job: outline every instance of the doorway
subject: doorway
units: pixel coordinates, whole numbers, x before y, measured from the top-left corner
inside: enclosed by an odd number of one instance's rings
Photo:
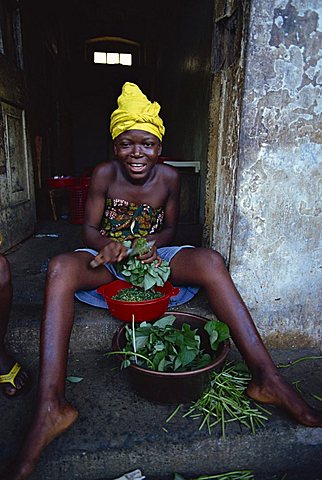
[[[126,0],[122,2],[75,0],[53,2],[45,8],[41,0],[32,0],[33,19],[30,14],[30,2],[22,2],[26,72],[29,91],[32,136],[41,138],[43,143],[40,176],[43,180],[51,175],[80,175],[100,162],[112,158],[112,146],[109,134],[109,116],[116,106],[116,100],[125,81],[137,83],[152,101],[156,99],[161,105],[161,115],[165,123],[166,131],[163,148],[163,156],[181,162],[184,181],[181,221],[184,241],[193,230],[198,231],[198,242],[217,247],[220,235],[226,236],[222,246],[229,255],[230,236],[223,226],[231,227],[233,215],[233,198],[238,155],[239,111],[243,77],[243,37],[247,20],[246,3],[232,0],[203,0],[202,6],[193,0],[136,1]],[[93,45],[93,39],[120,39],[136,46],[137,59],[131,65],[95,63],[88,45]],[[233,157],[234,168],[221,165],[222,160]],[[36,185],[38,204],[43,208],[41,189]],[[124,47],[120,53],[128,53]],[[187,163],[195,166],[182,166]]]

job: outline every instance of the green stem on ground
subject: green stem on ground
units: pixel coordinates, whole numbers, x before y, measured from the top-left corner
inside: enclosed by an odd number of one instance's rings
[[[322,356],[316,356],[312,355],[314,356],[304,356],[297,359],[287,364],[278,364],[277,367],[280,368],[288,368],[297,364],[303,361],[319,359],[322,359]]]

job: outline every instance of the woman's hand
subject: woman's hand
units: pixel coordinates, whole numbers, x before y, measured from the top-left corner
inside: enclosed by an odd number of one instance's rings
[[[128,254],[127,248],[120,242],[112,240],[110,240],[95,257],[90,263],[91,268],[95,268],[106,263],[115,263],[119,262],[125,258]]]
[[[155,266],[158,267],[161,265],[162,260],[160,256],[158,255],[157,254],[157,247],[154,245],[152,245],[152,246],[148,252],[139,256],[137,256],[135,257],[143,263],[149,264],[153,262],[155,260],[157,260],[157,262]]]

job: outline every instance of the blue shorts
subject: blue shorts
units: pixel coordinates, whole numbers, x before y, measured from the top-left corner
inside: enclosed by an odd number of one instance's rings
[[[75,297],[79,300],[93,306],[106,309],[108,308],[105,299],[95,290],[80,290],[75,293]],[[169,307],[174,307],[185,303],[191,300],[195,296],[199,289],[199,287],[191,286],[179,286],[179,292],[177,295],[170,298]],[[170,263],[173,257],[183,248],[195,248],[189,245],[184,246],[162,247],[157,250],[158,255],[164,260]],[[124,276],[117,272],[113,264],[106,263],[105,266],[112,274],[114,276],[119,279],[125,280]],[[84,251],[90,253],[95,256],[99,253],[92,249],[84,249],[78,249],[75,251]]]

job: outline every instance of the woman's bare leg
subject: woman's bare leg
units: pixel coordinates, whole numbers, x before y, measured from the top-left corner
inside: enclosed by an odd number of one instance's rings
[[[92,289],[115,279],[103,265],[94,270],[88,266],[93,256],[86,252],[75,252],[57,256],[52,259],[48,268],[45,291],[45,299],[41,330],[40,347],[40,366],[37,405],[33,420],[19,457],[14,466],[0,476],[0,480],[22,480],[28,477],[33,470],[43,449],[55,438],[71,426],[78,417],[78,411],[65,400],[65,382],[69,342],[74,319],[74,292],[80,289]]]
[[[322,427],[322,413],[313,409],[304,400],[280,375],[261,339],[249,312],[237,290],[227,270],[220,254],[210,249],[202,248],[190,249],[184,249],[177,253],[171,262],[171,281],[176,285],[201,285],[206,291],[210,306],[218,319],[224,322],[229,326],[232,338],[253,375],[247,390],[248,395],[254,400],[278,406],[284,409],[298,422],[305,425]]]
[[[0,254],[0,375],[4,375],[9,373],[16,361],[9,355],[4,346],[5,335],[7,331],[11,307],[12,301],[12,293],[13,295],[12,287],[10,265],[6,258]],[[15,381],[16,388],[10,384],[1,384],[1,386],[7,396],[14,396],[18,391],[24,387],[28,379],[27,373],[22,368],[16,376]]]

